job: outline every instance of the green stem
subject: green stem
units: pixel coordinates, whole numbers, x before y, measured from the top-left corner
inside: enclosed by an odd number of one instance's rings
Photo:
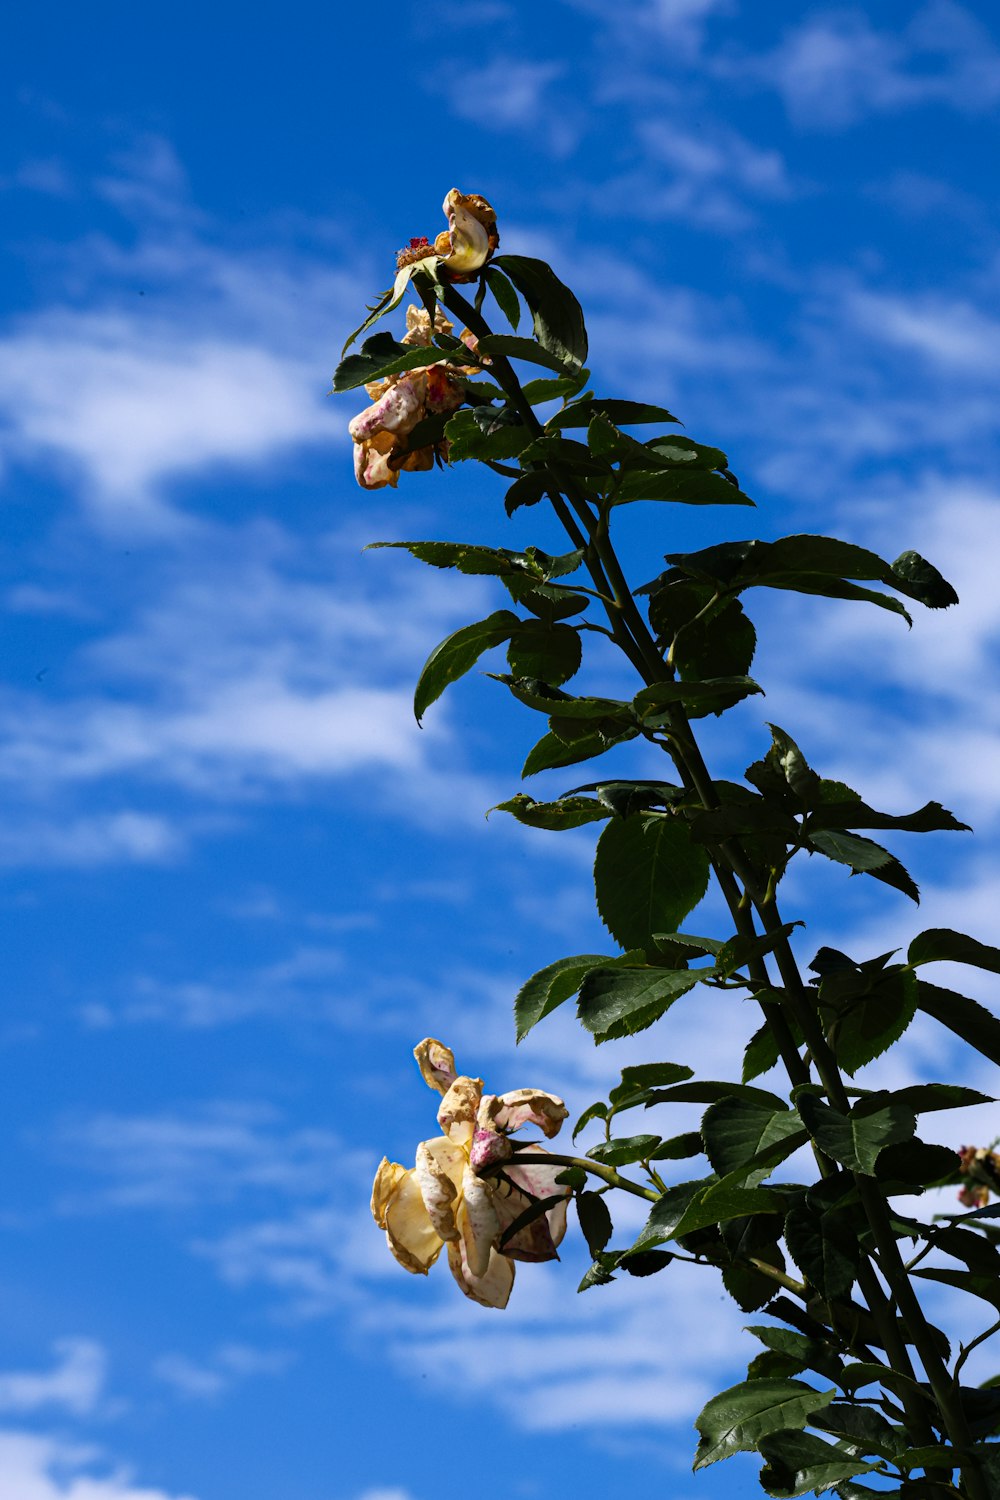
[[[527,1151],[518,1151],[512,1161],[499,1164],[495,1171],[502,1171],[506,1166],[529,1165],[554,1165],[577,1168],[599,1178],[609,1186],[620,1189],[654,1203],[660,1200],[661,1195],[656,1189],[647,1187],[623,1176],[612,1166],[590,1159],[544,1152],[534,1153]]]

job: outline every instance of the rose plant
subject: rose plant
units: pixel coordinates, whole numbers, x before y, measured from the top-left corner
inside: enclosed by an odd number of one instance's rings
[[[776,1498],[834,1491],[843,1499],[986,1500],[1000,1492],[1000,1378],[972,1387],[964,1378],[969,1354],[1000,1328],[999,1158],[988,1148],[928,1145],[916,1132],[920,1114],[992,1101],[948,1080],[893,1089],[857,1085],[856,1073],[894,1045],[919,1013],[1000,1064],[1000,1019],[975,1000],[924,977],[943,961],[1000,974],[1000,949],[950,929],[928,928],[898,954],[861,958],[823,947],[803,970],[778,893],[792,859],[813,854],[916,901],[919,892],[903,863],[872,834],[953,832],[966,826],[934,800],[908,814],[881,812],[850,787],[815,770],[791,735],[778,725],[740,783],[713,776],[697,738],[697,724],[761,691],[750,675],[757,635],[743,605],[754,588],[780,589],[888,610],[907,620],[909,607],[946,608],[958,597],[933,565],[911,550],[889,562],[857,544],[821,534],[735,540],[666,556],[666,567],[637,589],[628,583],[611,534],[618,507],[638,503],[752,506],[721,450],[676,435],[669,409],[590,391],[585,321],[577,299],[542,260],[498,253],[496,217],[484,197],[452,190],[444,201],[448,229],[399,253],[396,279],[346,345],[333,389],[366,388],[372,404],[351,423],[360,484],[374,489],[436,464],[483,463],[504,480],[506,512],[547,503],[567,536],[565,553],[437,541],[392,542],[432,566],[493,577],[505,607],[456,631],[431,652],[415,689],[417,719],[489,649],[505,645],[509,670],[495,677],[514,699],[547,721],[522,774],[589,763],[626,741],[644,741],[652,758],[647,779],[604,775],[546,802],[518,792],[500,806],[525,826],[555,830],[600,825],[595,864],[596,905],[618,951],[560,958],[527,980],[514,1001],[518,1039],[575,996],[580,1023],[601,1044],[659,1027],[669,1037],[671,1008],[714,989],[743,992],[756,1011],[739,1080],[695,1078],[690,1067],[650,1055],[576,1122],[602,1121],[605,1140],[580,1157],[510,1138],[524,1124],[552,1138],[567,1114],[561,1100],[532,1089],[492,1097],[432,1038],[415,1052],[423,1079],[440,1094],[439,1134],[420,1144],[413,1169],[382,1161],[371,1208],[404,1268],[425,1274],[443,1248],[463,1293],[492,1308],[506,1305],[516,1262],[554,1257],[572,1196],[593,1263],[581,1291],[629,1274],[665,1273],[678,1257],[714,1271],[742,1311],[767,1318],[747,1330],[758,1342],[744,1381],[712,1398],[697,1417],[696,1470],[742,1450],[760,1454],[762,1489]],[[614,643],[638,680],[627,700],[567,689],[595,632]],[[958,1348],[930,1318],[919,1292],[935,1282],[980,1300],[993,1321]],[[620,1132],[619,1117],[682,1103],[704,1107],[697,1131]],[[681,930],[713,880],[729,914],[729,928],[710,938]],[[620,1190],[648,1201],[648,1220],[632,1244],[617,1242],[610,1205]],[[897,1200],[949,1183],[960,1187],[960,1210],[915,1219]],[[379,332],[346,350],[411,291],[405,337]],[[774,1172],[797,1152],[815,1165],[802,1182]],[[496,332],[485,310],[488,299],[510,331]],[[780,1067],[783,1091],[757,1081]],[[689,1180],[667,1182],[690,1159]],[[518,333],[523,304],[532,334]]]

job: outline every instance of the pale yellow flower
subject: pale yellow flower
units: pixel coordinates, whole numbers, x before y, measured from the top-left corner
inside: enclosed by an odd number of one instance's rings
[[[430,1037],[419,1044],[414,1054],[425,1082],[442,1096],[437,1117],[443,1134],[420,1143],[412,1170],[384,1158],[378,1169],[372,1193],[372,1213],[397,1261],[408,1271],[426,1275],[446,1244],[450,1269],[464,1294],[484,1306],[505,1307],[514,1281],[514,1261],[541,1261],[555,1258],[565,1231],[569,1188],[556,1183],[559,1165],[520,1165],[508,1134],[526,1124],[534,1124],[549,1138],[556,1134],[568,1112],[560,1099],[539,1090],[521,1089],[500,1096],[484,1095],[482,1080],[456,1074],[453,1052]],[[535,1201],[555,1196],[561,1200],[520,1230],[499,1250],[501,1236]]]
[[[452,281],[462,282],[473,279],[500,245],[495,212],[482,194],[463,194],[459,189],[451,189],[447,195],[442,206],[449,228],[439,233],[432,245],[424,236],[415,238],[396,256],[399,271],[434,257],[448,272]]]

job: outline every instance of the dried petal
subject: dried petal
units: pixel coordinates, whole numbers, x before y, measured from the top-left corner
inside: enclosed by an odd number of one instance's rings
[[[454,1277],[464,1294],[472,1300],[483,1306],[501,1309],[506,1307],[514,1281],[514,1266],[508,1258],[492,1250],[486,1271],[481,1275],[474,1274],[467,1261],[464,1242],[460,1241],[448,1243],[448,1263]]]
[[[442,1240],[450,1241],[458,1238],[457,1211],[459,1207],[461,1182],[467,1158],[461,1147],[452,1143],[445,1135],[421,1143],[417,1149],[415,1170],[424,1204],[434,1229]]]
[[[456,1076],[455,1058],[452,1051],[434,1038],[425,1038],[414,1050],[414,1057],[417,1063],[422,1077],[429,1086],[444,1096],[455,1080]]]
[[[405,1171],[385,1205],[383,1214],[388,1245],[395,1258],[407,1270],[415,1274],[427,1274],[431,1265],[436,1261],[442,1247],[441,1237],[434,1231],[414,1170]]]
[[[485,1274],[489,1264],[491,1250],[497,1241],[500,1231],[499,1219],[493,1202],[492,1186],[479,1178],[470,1166],[466,1166],[462,1183],[463,1209],[458,1217],[468,1265],[472,1273],[477,1276]]]
[[[470,1163],[477,1173],[481,1173],[491,1166],[510,1160],[514,1153],[514,1148],[506,1136],[491,1129],[483,1128],[477,1124],[474,1131],[470,1154]],[[478,1114],[482,1115],[482,1105]]]
[[[359,443],[379,432],[387,431],[405,437],[425,414],[417,386],[413,377],[417,372],[411,372],[410,378],[400,380],[393,385],[374,403],[349,422],[349,432],[353,440]]]
[[[400,342],[409,346],[429,346],[432,341],[430,317],[426,309],[415,304],[410,304],[406,310],[407,331]],[[433,332],[440,334],[452,334],[454,325],[445,315],[442,309],[436,307]]]
[[[383,1157],[376,1173],[371,1196],[371,1210],[376,1223],[380,1229],[386,1229],[385,1212],[389,1201],[400,1185],[404,1177],[408,1175],[408,1169]]]
[[[479,270],[499,244],[495,213],[485,198],[477,194],[464,195],[457,189],[451,189],[445,198],[443,208],[448,220],[449,230],[437,237],[434,248],[451,272],[466,276]]]
[[[488,1107],[487,1118],[481,1110],[479,1123],[485,1126],[490,1125],[495,1129],[514,1131],[527,1123],[535,1124],[548,1139],[557,1134],[568,1115],[568,1111],[562,1099],[547,1092],[530,1089],[521,1089],[506,1093],[492,1100]]]
[[[482,1093],[482,1080],[459,1075],[442,1100],[437,1113],[438,1123],[447,1136],[467,1149],[471,1144],[474,1126]]]

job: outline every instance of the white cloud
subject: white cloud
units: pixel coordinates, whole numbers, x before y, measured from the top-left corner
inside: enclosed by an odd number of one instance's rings
[[[193,1496],[167,1492],[137,1484],[130,1470],[117,1466],[109,1473],[97,1474],[93,1472],[96,1465],[108,1470],[98,1451],[50,1436],[8,1430],[0,1432],[0,1493],[12,1500],[194,1500]]]
[[[206,1359],[196,1360],[182,1354],[168,1352],[153,1363],[153,1375],[184,1398],[211,1402],[229,1391],[238,1380],[260,1375],[280,1375],[288,1369],[293,1357],[288,1351],[266,1351],[239,1344],[222,1345]]]
[[[871,113],[888,112],[936,102],[965,112],[989,109],[1000,97],[1000,53],[987,32],[968,10],[950,0],[936,0],[920,9],[900,31],[877,28],[863,11],[854,7],[833,9],[810,15],[790,31],[773,53],[731,65],[745,74],[755,72],[779,91],[793,117],[799,122],[822,127],[845,127]]]
[[[106,1378],[107,1360],[104,1348],[93,1340],[82,1338],[64,1338],[53,1346],[58,1359],[54,1368],[42,1373],[23,1371],[0,1371],[0,1412],[30,1413],[55,1405],[79,1417],[94,1411],[102,1395]]]
[[[88,1209],[100,1205],[122,1208],[165,1208],[230,1203],[244,1195],[321,1196],[328,1192],[333,1173],[356,1169],[357,1155],[328,1130],[312,1126],[288,1130],[277,1111],[261,1104],[217,1102],[190,1106],[179,1112],[142,1115],[101,1114],[64,1121],[56,1130],[52,1144],[59,1155],[108,1184],[99,1188],[97,1199],[74,1199],[67,1207]]]
[[[0,866],[52,868],[56,867],[91,868],[111,863],[153,864],[168,861],[177,856],[184,847],[184,841],[178,830],[162,817],[135,811],[121,811],[114,814],[73,817],[45,822],[30,821],[0,829]]]
[[[848,297],[848,311],[860,329],[870,336],[884,341],[904,350],[915,352],[951,371],[964,372],[979,380],[1000,370],[1000,322],[967,301],[948,299],[933,295],[911,298],[860,291]]]

